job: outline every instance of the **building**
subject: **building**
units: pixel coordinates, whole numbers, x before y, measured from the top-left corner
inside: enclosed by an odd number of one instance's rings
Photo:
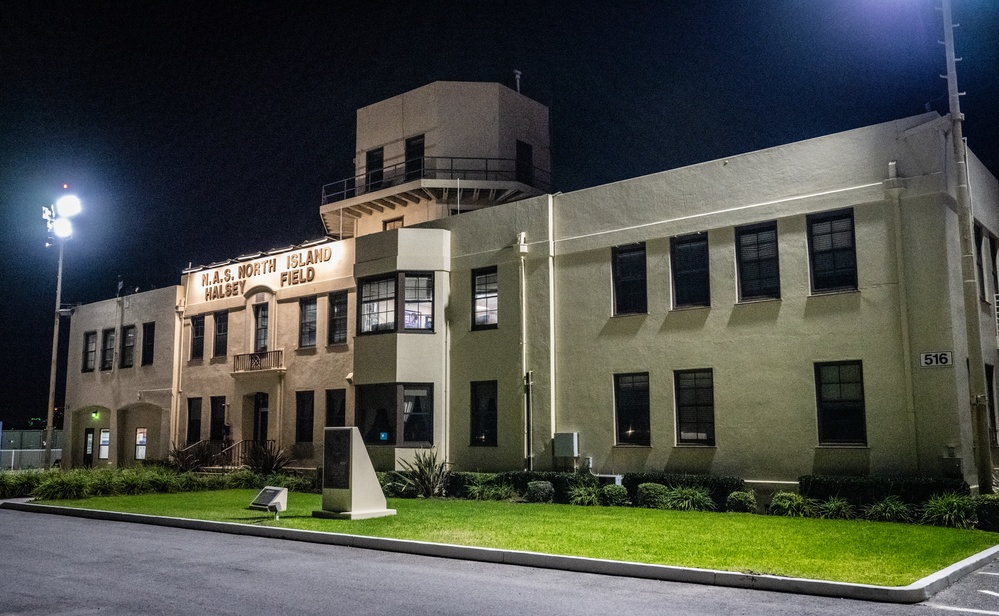
[[[154,437],[159,448],[213,441],[238,450],[240,443],[273,441],[306,466],[319,464],[323,426],[358,425],[377,468],[393,468],[422,448],[433,447],[459,470],[589,468],[598,473],[656,470],[727,474],[770,485],[811,473],[954,475],[977,484],[973,461],[975,430],[968,401],[969,382],[950,123],[935,112],[565,194],[550,192],[547,109],[497,84],[437,82],[358,111],[356,177],[326,186],[320,212],[328,238],[187,270],[175,295],[148,298],[166,318],[177,315],[170,392]],[[999,184],[971,154],[969,172],[977,247],[978,315],[989,395],[990,439],[996,447],[994,367],[999,363],[994,299],[999,291]],[[71,362],[67,404],[72,408],[71,461],[78,464],[90,407],[109,408],[112,450],[131,452],[137,402],[95,387],[95,378]],[[83,307],[73,318],[73,344],[96,348],[96,332],[123,332],[134,321],[84,321],[86,313],[113,314],[101,304]],[[169,385],[141,378],[127,386],[152,391]]]

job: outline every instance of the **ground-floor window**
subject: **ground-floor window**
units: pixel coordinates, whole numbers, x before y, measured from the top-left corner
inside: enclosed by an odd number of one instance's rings
[[[110,429],[101,429],[100,433],[98,455],[98,459],[109,459],[110,441]]]
[[[614,376],[614,398],[616,422],[617,445],[641,445],[646,446],[651,445],[650,424],[649,377],[647,373],[618,374]]]
[[[142,427],[136,428],[135,439],[135,460],[145,460],[146,456],[147,438],[148,432],[147,428]]]
[[[355,388],[355,422],[367,444],[421,447],[433,445],[433,385],[416,383],[392,383],[388,384],[360,385]]]
[[[311,443],[313,439],[314,405],[314,391],[296,391],[296,424],[295,441],[301,443]]]
[[[202,399],[200,398],[188,398],[187,437],[187,445],[192,445],[201,440],[202,408]]]
[[[340,389],[327,389],[325,393],[326,397],[326,414],[325,427],[346,427],[346,389],[338,388]]]
[[[713,374],[711,369],[677,371],[674,372],[674,377],[676,404],[677,442],[683,444],[715,445],[713,389]]]
[[[823,445],[866,445],[865,405],[863,387],[863,373],[861,361],[815,363],[815,373],[818,419],[819,443]]]

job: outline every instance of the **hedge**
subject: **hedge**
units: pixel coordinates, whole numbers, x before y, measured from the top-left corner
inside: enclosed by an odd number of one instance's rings
[[[861,508],[881,501],[888,496],[896,496],[910,506],[920,506],[934,496],[949,493],[964,495],[970,494],[969,486],[964,480],[932,477],[898,476],[852,476],[806,475],[799,478],[799,494],[822,502],[837,496],[847,499],[854,507]]]
[[[656,472],[636,472],[623,475],[622,484],[628,491],[629,497],[634,503],[637,498],[637,489],[640,484],[649,483],[656,483],[669,487],[701,487],[707,489],[718,511],[724,511],[728,496],[731,492],[744,490],[744,482],[741,478],[728,476]]]

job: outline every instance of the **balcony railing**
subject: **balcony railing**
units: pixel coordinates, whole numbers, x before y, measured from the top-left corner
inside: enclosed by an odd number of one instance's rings
[[[233,372],[242,372],[283,369],[283,351],[273,351],[235,355],[234,360]]]
[[[521,163],[514,159],[457,157],[420,157],[389,166],[369,170],[364,174],[323,185],[322,205],[326,205],[408,182],[422,179],[519,182],[536,188],[543,192],[549,192],[551,188],[550,171]]]

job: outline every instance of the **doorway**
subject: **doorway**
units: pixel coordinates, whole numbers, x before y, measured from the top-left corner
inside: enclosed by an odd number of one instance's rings
[[[268,433],[268,403],[269,398],[267,393],[257,392],[254,396],[253,423],[253,442],[266,445]]]
[[[84,436],[83,461],[83,465],[86,469],[93,465],[93,457],[95,428],[86,428]]]

